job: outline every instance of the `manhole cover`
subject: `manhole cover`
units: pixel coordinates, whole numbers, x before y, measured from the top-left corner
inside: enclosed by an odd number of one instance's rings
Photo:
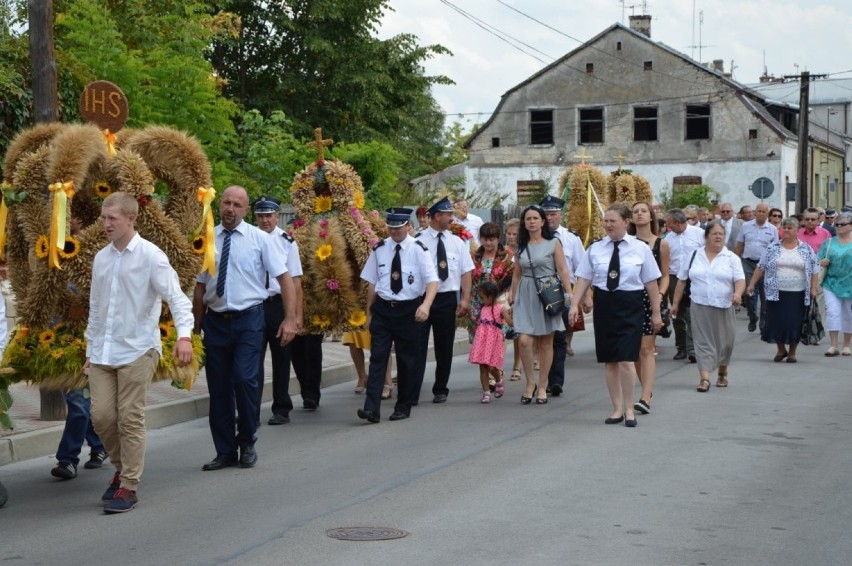
[[[326,531],[327,536],[340,540],[355,541],[373,541],[399,539],[408,536],[408,532],[398,529],[386,527],[345,527],[341,528],[330,529]]]

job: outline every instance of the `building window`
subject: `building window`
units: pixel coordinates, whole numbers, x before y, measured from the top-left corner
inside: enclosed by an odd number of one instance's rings
[[[554,138],[553,110],[530,110],[530,145],[553,145]]]
[[[594,64],[592,63],[587,63],[586,66],[586,71],[589,75],[590,74],[594,72]]]
[[[652,69],[652,61],[644,61],[643,66],[644,71],[651,71]]]
[[[617,51],[621,51],[622,49],[622,44],[619,40],[616,45],[616,49]]]
[[[689,140],[710,139],[710,116],[711,114],[709,105],[686,105],[686,134],[685,139]]]
[[[585,108],[579,109],[579,144],[602,144],[604,141],[604,111],[602,107],[595,108]]]
[[[500,147],[500,138],[498,137],[492,137],[491,141],[492,145],[492,148],[496,148]]]
[[[658,121],[658,107],[634,107],[634,141],[658,141],[657,127]]]
[[[757,134],[757,129],[749,129],[748,134],[748,139],[753,140],[757,139],[758,135]]]

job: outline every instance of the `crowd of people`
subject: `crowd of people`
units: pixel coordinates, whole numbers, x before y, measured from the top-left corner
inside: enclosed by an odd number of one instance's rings
[[[750,333],[760,329],[761,339],[776,346],[775,362],[795,363],[805,316],[821,300],[830,343],[825,357],[852,356],[852,208],[838,213],[811,208],[789,217],[763,203],[734,210],[730,203],[721,203],[716,214],[693,205],[659,214],[649,202],[611,205],[604,213],[605,236],[584,249],[578,236],[562,225],[564,201],[550,195],[501,226],[470,214],[467,202],[443,198],[429,207],[388,209],[385,214],[388,236],[375,245],[359,276],[368,285],[366,326],[345,336],[359,377],[354,392],[366,396],[356,416],[370,423],[381,422],[382,400],[392,398],[391,355],[396,354],[396,397],[389,421],[406,420],[420,401],[430,335],[436,352],[432,403],[449,401],[455,332],[461,318],[466,324],[471,342],[469,362],[478,366],[483,405],[506,395],[506,344],[514,343],[510,380],[525,380],[519,403],[541,405],[564,392],[565,358],[572,356],[571,335],[583,329],[584,314],[593,314],[596,359],[602,365],[613,408],[603,423],[637,427],[637,414],[650,414],[656,372],[657,336],[674,327],[675,359],[697,364],[699,393],[710,391],[712,372],[717,372],[716,387],[727,387],[735,337],[735,311],[745,305]],[[164,254],[135,231],[136,200],[119,192],[104,200],[101,218],[110,242],[95,258],[87,339],[91,406],[74,401],[52,475],[63,480],[75,477],[83,442],[92,447],[86,467],[100,467],[108,457],[116,470],[103,497],[105,513],[127,512],[136,506],[145,450],[144,397],[161,352],[157,319],[161,300],[167,301],[177,329],[176,364],[185,365],[192,361],[191,333],[203,334],[210,401],[209,423],[215,455],[201,470],[254,467],[267,345],[272,359],[272,407],[268,425],[289,424],[293,403],[288,390],[291,363],[301,386],[303,408],[319,409],[322,336],[302,335],[301,267],[297,242],[279,226],[280,200],[264,195],[251,204],[246,189],[233,185],[224,191],[219,206],[221,222],[216,228],[216,275],[199,274],[191,301],[184,295]],[[452,223],[462,224],[474,243],[464,241],[450,229]],[[115,298],[131,294],[140,300],[125,303]],[[244,220],[252,208],[258,226]]]

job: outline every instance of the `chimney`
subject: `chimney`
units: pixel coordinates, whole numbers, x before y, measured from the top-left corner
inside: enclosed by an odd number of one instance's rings
[[[646,15],[633,15],[629,16],[629,28],[646,36],[649,38],[651,37],[651,15],[644,14]]]
[[[724,73],[724,60],[720,59],[714,59],[712,63],[712,69],[721,73]]]

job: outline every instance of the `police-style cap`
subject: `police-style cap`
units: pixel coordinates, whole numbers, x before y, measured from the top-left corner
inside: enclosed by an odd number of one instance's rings
[[[453,212],[454,208],[452,203],[448,197],[444,197],[429,208],[429,214],[432,215],[442,212]]]
[[[852,207],[848,206],[844,206],[843,208],[842,206],[841,212],[845,213],[852,212]]]
[[[836,216],[837,213],[835,209],[831,208],[829,208],[825,210],[825,213],[826,217],[832,217]]]
[[[390,208],[385,210],[386,218],[386,223],[388,228],[399,228],[405,225],[410,220],[413,210],[409,208]]]
[[[560,211],[564,208],[565,201],[554,196],[549,195],[542,199],[539,204],[544,211]]]
[[[257,214],[265,214],[277,212],[280,210],[281,201],[274,197],[262,195],[254,202],[253,210]]]

